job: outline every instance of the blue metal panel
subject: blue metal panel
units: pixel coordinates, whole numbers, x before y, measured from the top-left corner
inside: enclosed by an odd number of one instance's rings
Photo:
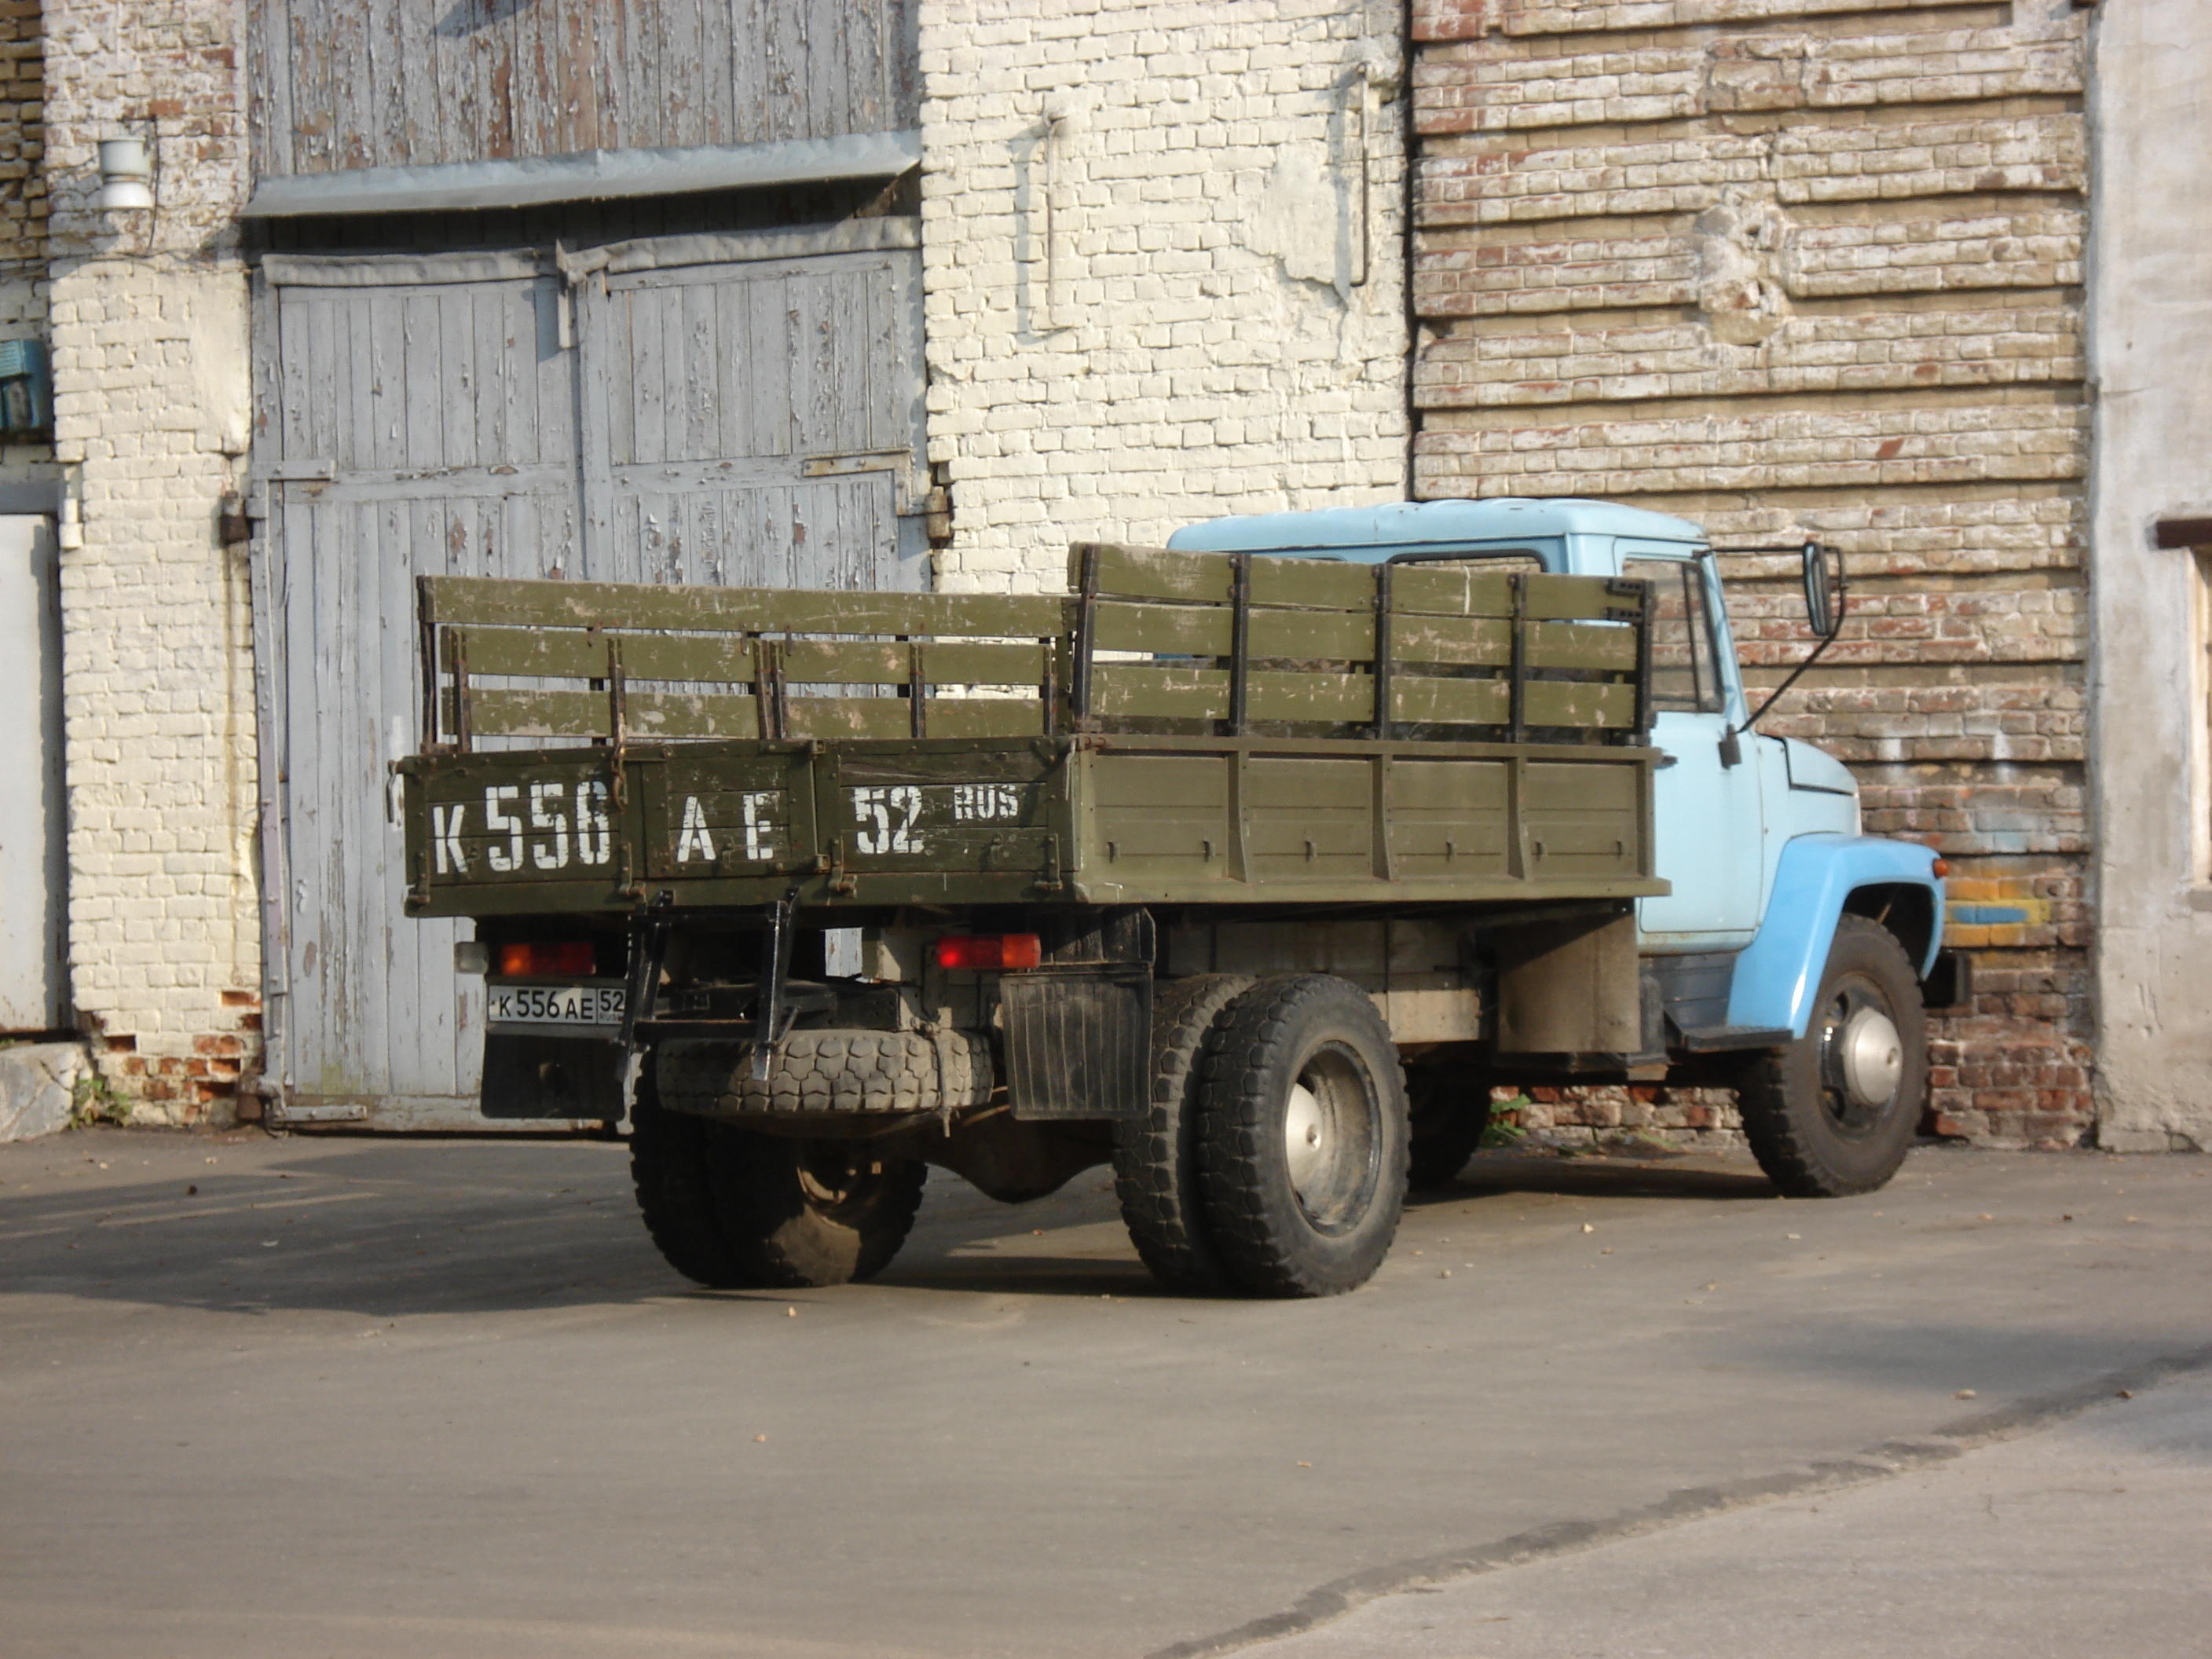
[[[1919,972],[1926,974],[1942,942],[1942,883],[1933,872],[1934,852],[1919,844],[1874,837],[1818,833],[1797,837],[1784,847],[1764,920],[1753,941],[1738,958],[1729,1009],[1729,1025],[1803,1034],[1809,1021],[1812,1002],[1846,897],[1862,887],[1906,884],[1928,889],[1936,920]]]
[[[1453,550],[1487,543],[1511,544],[1571,537],[1630,537],[1673,544],[1703,544],[1705,533],[1692,522],[1639,508],[1578,498],[1499,498],[1410,502],[1227,518],[1186,526],[1170,537],[1170,548],[1195,551],[1306,552],[1376,562],[1400,552]]]

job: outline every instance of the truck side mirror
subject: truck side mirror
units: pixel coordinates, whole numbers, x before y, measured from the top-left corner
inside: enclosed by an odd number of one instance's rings
[[[1816,542],[1807,542],[1802,548],[1802,576],[1809,626],[1815,636],[1823,640],[1832,638],[1840,628],[1844,589],[1840,555]]]

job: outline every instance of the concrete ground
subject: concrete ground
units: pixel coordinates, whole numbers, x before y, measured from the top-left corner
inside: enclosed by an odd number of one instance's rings
[[[1747,1161],[1479,1158],[1456,1192],[1418,1204],[1376,1283],[1327,1304],[1194,1303],[1154,1293],[1121,1234],[1102,1171],[1037,1206],[1007,1210],[937,1176],[915,1240],[878,1284],[781,1296],[691,1292],[658,1262],[631,1212],[622,1152],[606,1145],[210,1138],[107,1130],[0,1148],[0,1655],[264,1656],[1130,1656],[1218,1652],[1481,1654],[2207,1652],[2203,1566],[2207,1367],[2212,1367],[2212,1162],[1921,1150],[1883,1194],[1838,1203],[1778,1201]]]

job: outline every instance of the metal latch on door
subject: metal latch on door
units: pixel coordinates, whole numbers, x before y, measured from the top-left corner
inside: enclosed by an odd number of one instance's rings
[[[244,504],[245,515],[250,520],[264,520],[269,517],[268,486],[274,483],[328,483],[336,478],[335,461],[321,459],[303,459],[273,462],[265,468],[254,471],[248,478]]]
[[[811,479],[887,471],[894,475],[896,495],[895,514],[907,517],[943,510],[928,499],[933,493],[918,473],[913,452],[906,448],[826,454],[804,458],[800,468],[801,476]]]

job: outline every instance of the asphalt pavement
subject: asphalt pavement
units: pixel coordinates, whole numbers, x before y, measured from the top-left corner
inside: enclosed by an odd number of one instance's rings
[[[1652,1608],[1709,1579],[1717,1607],[1788,1609],[1792,1583],[1756,1560],[1789,1538],[1802,1559],[1879,1559],[1881,1504],[1938,1586],[1973,1559],[1913,1550],[1912,1528],[1953,1532],[1954,1486],[2032,1453],[2118,1459],[2079,1511],[2115,1561],[2135,1531],[2163,1539],[2207,1494],[2202,1434],[2121,1432],[2197,1400],[2212,1357],[2212,1160],[1917,1150],[1892,1188],[1860,1200],[1785,1202],[1741,1158],[1480,1158],[1455,1192],[1418,1202],[1378,1279],[1355,1296],[1307,1304],[1181,1300],[1153,1291],[1121,1235],[1103,1171],[1036,1205],[1008,1209],[936,1174],[914,1241],[876,1284],[783,1295],[696,1292],[661,1266],[635,1219],[621,1149],[603,1144],[228,1138],[99,1129],[0,1149],[0,1655],[325,1656],[1127,1656],[1211,1654],[2035,1652],[2034,1647],[1778,1646],[1759,1620],[1645,1642]],[[2049,1583],[2151,1638],[2166,1614],[2087,1570],[2068,1579],[2054,1542]],[[2191,1651],[2113,1638],[2100,1653]]]

